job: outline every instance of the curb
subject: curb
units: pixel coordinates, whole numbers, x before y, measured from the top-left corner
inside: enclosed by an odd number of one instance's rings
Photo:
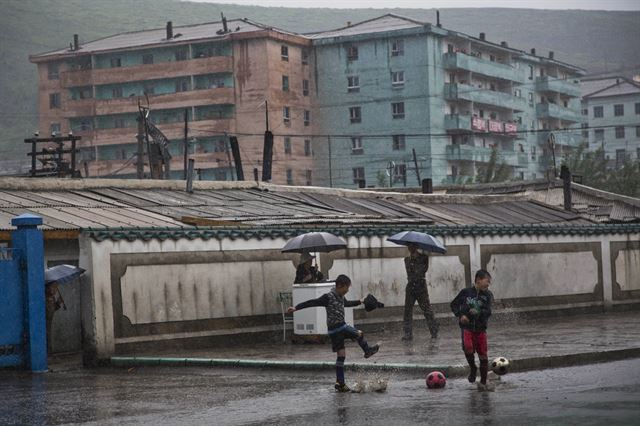
[[[335,370],[335,363],[331,362],[233,359],[187,358],[165,357],[137,357],[115,356],[110,358],[110,365],[116,367],[122,367],[126,368],[144,366],[177,367],[224,367],[297,370]],[[627,359],[640,357],[640,348],[626,349],[529,358],[510,360],[510,372],[517,372],[574,366]],[[344,367],[349,370],[368,371],[391,371],[399,373],[420,373],[421,378],[427,371],[440,370],[448,377],[460,377],[467,374],[467,366],[463,365],[404,364],[400,363],[347,363]]]

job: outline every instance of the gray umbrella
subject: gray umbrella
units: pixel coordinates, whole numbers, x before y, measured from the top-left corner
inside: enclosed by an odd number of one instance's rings
[[[413,231],[404,231],[391,236],[387,240],[397,244],[406,246],[413,244],[426,251],[442,254],[446,254],[447,249],[444,244],[431,235],[425,233]]]
[[[332,234],[327,232],[310,232],[298,236],[288,241],[281,251],[285,253],[289,253],[293,252],[297,253],[310,252],[328,252],[346,248],[347,244],[343,240]]]
[[[45,270],[45,285],[47,285],[56,282],[59,284],[67,283],[75,279],[85,272],[85,270],[81,268],[71,265],[64,264],[52,267]]]

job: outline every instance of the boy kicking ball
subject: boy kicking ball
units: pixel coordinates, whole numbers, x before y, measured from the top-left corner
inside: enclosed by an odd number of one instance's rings
[[[344,308],[357,306],[363,303],[363,300],[349,301],[344,297],[349,290],[351,283],[350,277],[343,275],[339,275],[336,280],[336,286],[329,292],[316,299],[313,299],[300,303],[294,307],[289,307],[286,313],[291,313],[306,308],[323,306],[326,310],[327,318],[328,334],[331,340],[333,352],[337,352],[336,367],[336,381],[335,388],[337,392],[349,392],[350,388],[345,384],[344,373],[344,364],[346,356],[345,345],[345,339],[356,340],[364,352],[364,357],[368,358],[377,353],[379,349],[379,345],[369,346],[365,339],[362,331],[357,329],[350,325],[345,323],[345,315]]]
[[[488,366],[487,322],[491,314],[491,304],[493,300],[493,295],[488,289],[491,282],[491,275],[485,270],[481,269],[476,272],[473,287],[462,289],[450,304],[451,310],[458,319],[462,334],[462,348],[470,367],[469,382],[474,383],[476,379],[477,369],[475,362],[474,353],[477,353],[480,363],[480,382],[477,390],[494,390],[487,382]]]

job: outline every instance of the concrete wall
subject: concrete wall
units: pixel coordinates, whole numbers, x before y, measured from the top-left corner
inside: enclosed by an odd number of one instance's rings
[[[87,270],[82,288],[83,325],[85,336],[85,350],[94,357],[103,358],[131,347],[190,339],[204,339],[227,334],[270,332],[281,329],[278,292],[291,290],[296,255],[279,253],[285,239],[245,240],[186,239],[96,241],[83,234],[80,241],[80,265]],[[640,303],[640,235],[612,236],[546,236],[534,237],[506,236],[452,237],[442,238],[449,249],[447,256],[433,256],[427,279],[432,303],[440,315],[450,317],[448,304],[458,291],[472,283],[472,274],[481,267],[488,269],[494,277],[492,289],[497,300],[495,311],[518,312],[564,309],[600,309]],[[385,308],[366,315],[363,310],[356,310],[355,324],[387,322],[400,319],[404,299],[405,273],[402,259],[407,253],[406,249],[387,242],[381,237],[349,237],[349,249],[321,255],[319,259],[321,267],[331,278],[343,273],[349,275],[354,283],[348,297],[356,299],[372,293],[386,304]]]

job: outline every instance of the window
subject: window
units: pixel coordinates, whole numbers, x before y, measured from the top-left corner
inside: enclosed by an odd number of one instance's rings
[[[310,111],[308,110],[304,110],[303,117],[304,115],[304,126],[309,126],[310,124]]]
[[[495,62],[496,60],[496,59],[495,55],[491,54],[489,55],[489,59],[491,62]]]
[[[635,133],[637,138],[640,138],[640,126],[636,126],[636,131]]]
[[[56,109],[61,107],[61,101],[60,94],[58,93],[53,93],[49,95],[49,108],[52,109]]]
[[[154,62],[153,54],[143,54],[142,59],[142,63],[145,64],[153,64]]]
[[[187,60],[187,53],[188,53],[186,49],[181,49],[176,51],[175,52],[175,60],[178,61],[182,61]]]
[[[404,119],[405,115],[405,113],[404,102],[397,102],[391,104],[392,108],[392,118],[395,119]]]
[[[364,167],[355,167],[357,168],[353,168],[353,179],[355,184],[359,186],[360,186],[360,182],[364,182],[365,180],[365,172]]]
[[[586,116],[588,116],[588,109],[585,108],[581,110],[581,115]]]
[[[309,52],[308,49],[302,49],[301,52],[301,61],[303,65],[307,65],[308,63]]]
[[[303,96],[308,96],[309,94],[309,80],[303,79],[302,89],[303,93]]]
[[[149,95],[153,95],[155,92],[155,87],[153,83],[145,83],[143,87],[143,93]]]
[[[113,88],[112,89],[112,98],[122,98],[123,96],[123,91],[122,87],[115,87]]]
[[[284,106],[283,109],[283,122],[286,124],[290,124],[290,119],[291,121],[290,114],[290,107],[288,106]]]
[[[79,130],[82,131],[88,131],[93,129],[93,120],[90,118],[82,118],[80,119]]]
[[[48,75],[48,79],[51,80],[55,80],[59,79],[59,65],[56,63],[48,63],[47,65]]]
[[[405,81],[404,80],[404,71],[397,71],[392,73],[391,77],[392,85],[395,87],[403,86]]]
[[[531,80],[533,80],[534,74],[534,67],[531,65],[529,65],[529,75],[528,79]]]
[[[392,138],[392,149],[397,151],[398,150],[405,150],[406,145],[405,144],[405,135],[393,135]]]
[[[210,88],[221,88],[225,86],[224,78],[223,77],[212,75],[214,76],[208,76],[207,80],[209,89]]]
[[[348,93],[360,92],[359,91],[360,88],[359,83],[359,76],[349,76],[347,77],[348,83]]]
[[[624,116],[624,104],[615,104],[614,107],[614,116]]]
[[[117,118],[115,119],[114,120],[114,128],[124,128],[125,126],[125,120],[122,118]]]
[[[288,50],[288,46],[282,45],[281,48],[281,60],[286,61],[290,60],[289,59]]]
[[[535,145],[531,147],[531,159],[534,160],[536,159],[536,147]]]
[[[285,75],[283,75],[282,78],[282,90],[286,92],[287,91],[289,91],[289,77]]]
[[[110,64],[111,68],[121,67],[121,58],[117,57],[110,59]]]
[[[393,172],[393,177],[394,181],[406,182],[406,165],[404,164],[395,164]]]
[[[349,46],[347,49],[347,60],[350,61],[354,61],[358,60],[358,47],[356,46]]]
[[[619,126],[615,127],[615,135],[616,139],[621,139],[625,137],[625,130],[624,126]]]
[[[640,115],[640,103],[635,103],[635,113],[636,115]]]
[[[175,92],[184,92],[189,91],[189,85],[190,87],[189,81],[185,80],[180,80],[175,82]]]
[[[79,148],[78,152],[79,154],[79,160],[84,161],[95,161],[96,159],[96,153],[94,147],[89,147],[91,148]]]
[[[514,92],[514,96],[518,97],[519,98],[523,97],[522,96],[521,91],[521,89],[515,89]]]
[[[584,139],[588,139],[589,135],[589,131],[587,130],[582,130],[582,138]],[[588,123],[582,123],[581,126],[584,129],[588,128]]]
[[[534,105],[534,96],[532,92],[528,93],[528,102],[530,107],[533,107]]]
[[[349,108],[350,122],[353,123],[360,123],[361,121],[361,107],[351,107]]]
[[[597,141],[603,141],[604,139],[604,129],[596,129],[594,132],[594,139]]]
[[[312,151],[311,140],[307,139],[306,139],[304,141],[304,155],[308,157],[312,156]]]
[[[603,111],[603,106],[594,106],[593,109],[593,114],[594,118],[601,118],[604,116]]]
[[[311,186],[312,184],[312,170],[306,170],[305,176],[306,178],[306,184],[307,186]]]
[[[286,175],[287,185],[293,185],[293,173],[292,169],[286,169]]]
[[[56,135],[61,133],[61,124],[59,123],[51,123],[50,126],[50,134],[52,135]]]
[[[355,155],[363,154],[362,138],[360,137],[351,137],[352,149],[352,154]]]
[[[83,87],[78,89],[78,95],[79,99],[89,99],[93,98],[93,91],[91,87],[90,86],[88,87]]]
[[[284,153],[290,155],[292,152],[291,138],[289,137],[284,137]]]
[[[623,165],[625,161],[626,157],[626,153],[625,149],[617,149],[616,152],[616,167],[619,167]]]
[[[391,51],[391,56],[400,56],[404,55],[404,40],[402,39],[397,39],[392,42]]]

